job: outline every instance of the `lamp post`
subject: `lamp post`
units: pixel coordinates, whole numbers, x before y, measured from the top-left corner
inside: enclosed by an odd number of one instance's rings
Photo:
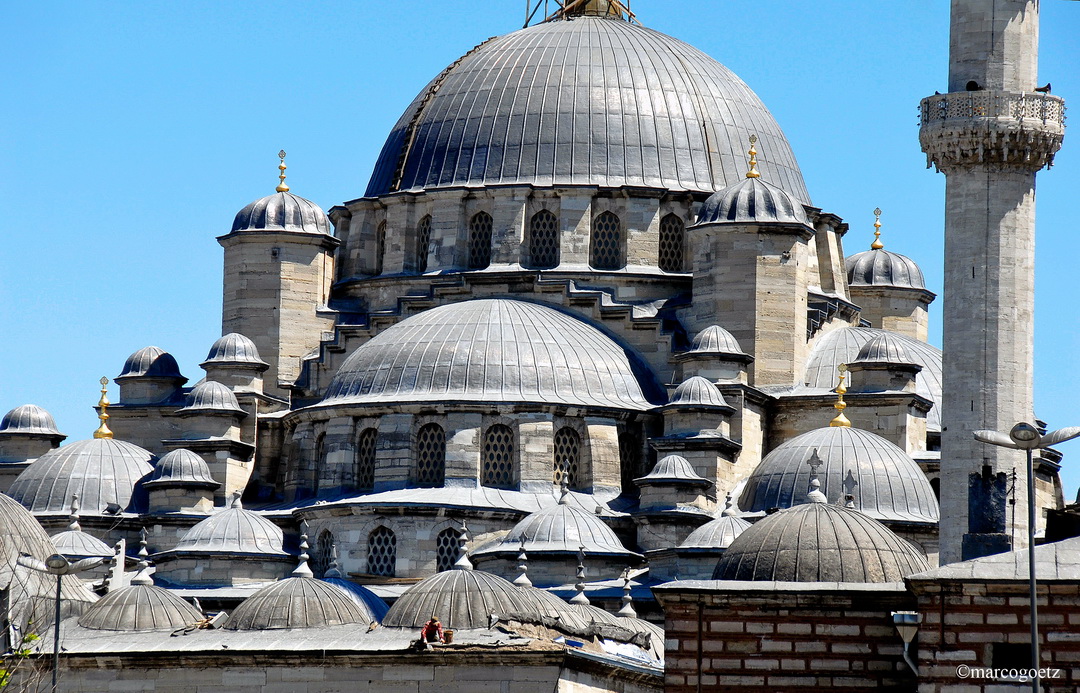
[[[1067,427],[1041,436],[1037,427],[1027,422],[1019,422],[1007,434],[991,430],[979,430],[974,432],[974,437],[981,442],[1007,448],[1024,450],[1026,454],[1027,472],[1028,532],[1029,586],[1032,670],[1032,690],[1036,693],[1040,690],[1040,679],[1038,672],[1040,665],[1040,656],[1036,586],[1035,541],[1036,512],[1033,464],[1033,450],[1042,449],[1080,436],[1080,427]]]

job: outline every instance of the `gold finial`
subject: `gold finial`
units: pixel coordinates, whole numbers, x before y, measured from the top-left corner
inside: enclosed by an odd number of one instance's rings
[[[759,178],[760,174],[757,170],[757,161],[756,157],[758,153],[755,146],[758,139],[756,135],[752,134],[749,138],[750,146],[748,153],[750,157],[749,162],[749,169],[745,175],[746,178]]]
[[[843,414],[847,406],[843,398],[848,389],[844,386],[845,375],[848,367],[844,364],[838,365],[839,377],[839,382],[835,390],[837,396],[837,401],[833,406],[839,413],[830,423],[830,427],[850,427],[852,422]]]
[[[882,249],[884,246],[880,239],[881,234],[880,229],[882,225],[880,219],[882,212],[881,208],[875,208],[874,213],[876,218],[874,224],[875,230],[874,234],[875,236],[875,240],[870,247],[875,250]]]
[[[288,192],[290,189],[288,185],[284,182],[286,177],[285,172],[287,167],[284,161],[287,153],[282,149],[278,154],[280,160],[279,167],[280,174],[279,175],[279,183],[276,188],[276,192]]]
[[[107,390],[108,378],[103,376],[99,382],[102,387],[101,392],[101,396],[98,403],[98,417],[100,421],[100,425],[92,436],[96,439],[112,439],[114,435],[107,425],[106,421],[110,418],[106,411],[110,403],[107,397]]]

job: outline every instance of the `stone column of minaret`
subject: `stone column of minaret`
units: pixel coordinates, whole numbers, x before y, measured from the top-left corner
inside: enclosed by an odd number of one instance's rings
[[[950,563],[1026,546],[1026,473],[1023,453],[977,442],[971,433],[979,428],[1007,431],[1019,421],[1033,421],[1033,339],[1035,172],[1051,164],[1064,136],[1064,100],[1037,89],[1039,0],[951,0],[949,92],[922,99],[920,141],[929,163],[947,175],[946,187],[941,484],[941,563]]]

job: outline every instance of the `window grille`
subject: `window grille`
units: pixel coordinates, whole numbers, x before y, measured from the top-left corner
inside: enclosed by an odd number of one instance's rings
[[[416,482],[417,486],[434,487],[439,487],[443,485],[445,472],[445,463],[446,443],[444,430],[437,424],[431,423],[420,428],[417,434],[416,465]]]
[[[372,575],[391,577],[395,576],[396,566],[396,537],[393,531],[383,525],[370,532],[368,539],[368,549],[367,572]]]
[[[559,258],[558,220],[554,214],[547,210],[542,210],[531,217],[530,232],[529,255],[531,266],[538,269],[547,269],[557,267]]]
[[[377,432],[376,428],[367,428],[361,432],[357,439],[356,452],[355,486],[358,490],[369,491],[374,489],[374,483],[376,455]]]
[[[513,485],[514,472],[513,468],[514,450],[513,431],[508,427],[501,424],[494,424],[485,431],[482,452],[482,485],[491,487],[504,488],[509,488]]]
[[[431,217],[428,215],[421,219],[417,227],[416,240],[416,251],[415,266],[417,272],[422,273],[427,272],[428,262],[428,256],[430,248],[431,222]]]
[[[491,261],[492,231],[493,224],[492,217],[485,212],[480,212],[473,216],[470,222],[469,249],[469,261],[468,265],[470,269],[483,269],[489,266]]]
[[[621,483],[624,491],[636,491],[637,487],[633,482],[634,479],[644,476],[646,472],[642,470],[644,463],[642,453],[642,443],[634,432],[620,429],[619,444]]]
[[[556,432],[554,439],[553,482],[561,486],[564,473],[568,487],[577,489],[579,482],[579,461],[580,439],[576,431],[568,427],[563,427]]]
[[[310,566],[316,578],[324,577],[326,572],[329,568],[332,550],[334,543],[334,538],[331,532],[327,530],[323,530],[319,535],[313,552],[311,555],[311,561]]]
[[[593,268],[603,270],[613,270],[623,268],[621,229],[619,218],[611,212],[603,212],[594,219],[590,245],[590,263]]]
[[[441,572],[452,569],[458,559],[459,537],[460,536],[457,530],[453,528],[447,528],[440,532],[436,538],[436,568],[437,572]]]
[[[382,274],[385,251],[386,235],[386,221],[382,221],[377,227],[375,243],[375,251],[374,274],[378,275]]]
[[[668,272],[683,272],[685,238],[684,225],[681,219],[674,214],[668,214],[661,220],[659,234],[659,241],[658,264],[661,269]]]

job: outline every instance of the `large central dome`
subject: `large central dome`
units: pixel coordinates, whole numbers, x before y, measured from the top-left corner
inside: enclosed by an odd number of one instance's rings
[[[450,66],[423,89],[396,124],[382,150],[365,195],[371,197],[406,189],[495,184],[638,186],[710,193],[727,187],[744,177],[748,135],[759,136],[759,167],[764,178],[806,204],[810,201],[798,165],[781,129],[758,97],[731,71],[701,51],[671,37],[621,19],[578,17],[543,23],[487,41]]]

